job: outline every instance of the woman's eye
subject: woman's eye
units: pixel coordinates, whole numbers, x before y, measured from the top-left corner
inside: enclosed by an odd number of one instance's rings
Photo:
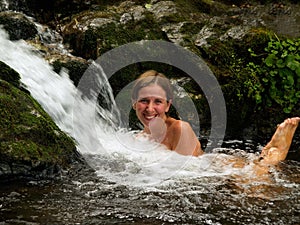
[[[146,99],[140,99],[139,102],[143,103],[147,103],[149,101]]]
[[[162,100],[156,100],[155,103],[157,104],[161,104],[162,102]]]

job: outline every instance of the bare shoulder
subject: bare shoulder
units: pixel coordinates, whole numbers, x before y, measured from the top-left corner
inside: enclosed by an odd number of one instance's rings
[[[174,132],[178,131],[177,132],[181,131],[182,125],[182,123],[183,121],[172,118],[168,118],[166,121],[167,126],[170,131]]]
[[[170,118],[166,121],[169,131],[173,132],[175,134],[179,134],[179,136],[181,132],[193,132],[191,127],[189,123],[181,120],[177,120],[173,118]]]

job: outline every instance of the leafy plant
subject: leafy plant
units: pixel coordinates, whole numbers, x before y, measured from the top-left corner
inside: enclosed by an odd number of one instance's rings
[[[299,51],[300,45],[300,38],[293,40],[289,39],[281,40],[276,35],[275,38],[271,38],[262,54],[257,54],[249,48],[252,57],[261,57],[261,65],[250,61],[247,65],[247,69],[250,73],[250,77],[243,83],[248,90],[248,96],[254,99],[259,106],[266,104],[266,106],[270,107],[276,104],[282,107],[285,113],[290,113],[298,102],[300,97],[300,55]]]

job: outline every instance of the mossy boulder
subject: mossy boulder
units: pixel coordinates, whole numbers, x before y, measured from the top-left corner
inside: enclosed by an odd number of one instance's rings
[[[0,12],[0,23],[7,32],[8,33],[11,40],[16,40],[23,39],[25,40],[30,39],[35,37],[38,32],[36,27],[35,24],[22,14],[21,13],[9,12]]]
[[[137,16],[133,12],[127,16],[131,17],[127,20],[126,15],[121,9],[115,9],[113,8],[106,11],[94,11],[84,12],[74,16],[73,20],[63,26],[62,33],[63,33],[64,43],[69,45],[72,50],[74,55],[82,57],[86,59],[95,59],[104,53],[114,48],[131,42],[143,40],[151,40],[162,39],[166,40],[168,39],[165,34],[161,29],[158,23],[154,19],[154,18],[151,12],[140,10],[141,15]]]
[[[0,61],[0,79],[1,79],[8,82],[13,85],[17,87],[21,86],[20,85],[20,77],[19,73],[18,73],[14,70],[9,67],[9,66],[4,63]]]
[[[96,1],[88,1],[66,0],[53,0],[49,1],[31,0],[7,0],[8,9],[14,11],[22,12],[29,16],[36,18],[39,22],[43,23],[47,23],[49,21],[54,20],[58,17],[63,16],[68,16],[87,8],[92,5]]]
[[[8,179],[20,177],[43,178],[54,176],[62,169],[66,169],[74,162],[79,162],[80,158],[73,140],[59,129],[49,116],[31,96],[28,91],[24,91],[9,83],[1,78],[0,81],[0,114],[1,118],[0,123],[0,179]],[[4,66],[4,72],[8,69]],[[16,81],[13,80],[14,85]]]
[[[84,60],[66,59],[62,60],[60,59],[56,59],[52,64],[53,68],[56,73],[61,73],[59,72],[63,69],[66,69],[68,72],[69,77],[73,82],[75,86],[77,86],[82,76],[87,69],[89,65],[88,62],[82,61]]]

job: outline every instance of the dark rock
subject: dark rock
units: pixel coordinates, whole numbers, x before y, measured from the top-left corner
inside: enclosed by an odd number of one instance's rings
[[[14,70],[9,67],[9,66],[4,63],[0,61],[0,79],[4,80],[17,87],[19,87],[20,83],[20,77],[19,73],[18,73]]]
[[[64,68],[68,70],[68,74],[70,78],[73,82],[75,86],[77,86],[82,76],[87,69],[89,65],[85,62],[77,60],[64,60],[66,61],[60,60],[59,59],[55,61],[52,64],[55,72],[59,73],[60,72],[62,68]]]
[[[1,12],[0,15],[0,24],[2,24],[4,29],[7,31],[11,40],[16,40],[23,39],[25,40],[34,38],[37,33],[38,33],[35,24],[22,14],[18,13],[10,12]]]
[[[0,114],[1,118],[0,123],[0,180],[22,177],[41,178],[45,178],[57,175],[63,169],[67,169],[71,164],[82,160],[76,149],[75,142],[58,128],[49,116],[33,98],[28,93],[21,90],[0,78]],[[4,66],[6,72],[7,66]]]
[[[14,11],[22,12],[27,15],[36,18],[39,22],[44,23],[55,20],[58,17],[63,16],[63,17],[72,15],[86,9],[91,6],[94,1],[89,1],[73,0],[69,1],[63,0],[53,0],[49,1],[31,0],[7,0],[7,9]]]

